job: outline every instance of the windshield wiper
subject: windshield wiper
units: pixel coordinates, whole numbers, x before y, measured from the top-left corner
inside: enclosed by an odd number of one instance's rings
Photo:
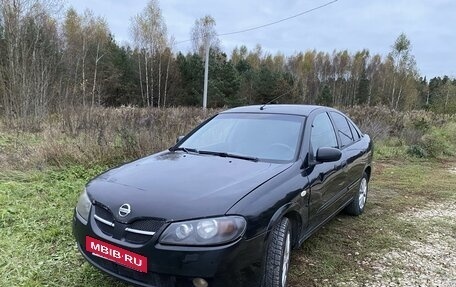
[[[183,151],[187,153],[191,152],[195,153],[199,153],[197,149],[191,148],[181,147],[177,147],[175,148],[170,148],[169,150],[173,152],[176,151]]]
[[[229,153],[223,152],[209,151],[201,150],[196,151],[200,154],[217,155],[215,156],[226,157],[234,158],[252,161],[257,162],[259,159],[255,157],[240,155]]]
[[[191,152],[199,154],[213,155],[223,157],[227,157],[240,159],[252,161],[257,162],[259,159],[255,157],[240,155],[230,153],[222,152],[210,151],[202,150],[198,150],[194,148],[181,147],[177,147],[175,148],[170,148],[169,150],[173,152],[176,151],[183,151],[187,153]]]

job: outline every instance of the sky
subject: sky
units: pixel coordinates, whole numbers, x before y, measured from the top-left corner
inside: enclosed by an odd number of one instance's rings
[[[367,48],[372,54],[387,55],[399,34],[405,33],[412,43],[412,53],[415,57],[420,74],[429,78],[446,75],[456,78],[456,0],[339,0],[329,6],[268,27],[240,34],[220,37],[221,47],[229,56],[234,47],[244,45],[251,49],[260,44],[264,52],[274,54],[280,51],[287,56],[301,51],[314,50],[332,53],[335,50],[347,50],[353,53]],[[219,34],[236,31],[258,26],[286,18],[327,3],[332,0],[232,0],[228,1],[192,0],[160,0],[160,7],[168,29],[168,36],[174,36],[176,42],[188,40],[195,20],[206,15],[210,15],[217,21],[216,29]],[[149,0],[67,0],[67,7],[73,6],[79,13],[89,8],[96,15],[105,18],[118,44],[132,43],[130,30],[131,18],[141,12],[147,4]],[[192,43],[187,42],[175,46],[174,51],[188,52]]]

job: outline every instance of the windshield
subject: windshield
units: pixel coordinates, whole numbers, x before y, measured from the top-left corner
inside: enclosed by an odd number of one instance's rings
[[[301,116],[274,114],[260,114],[230,113],[218,115],[196,131],[178,147],[190,151],[202,151],[228,154],[249,157],[267,161],[291,161],[295,158],[298,151],[299,141],[303,124],[305,118]]]

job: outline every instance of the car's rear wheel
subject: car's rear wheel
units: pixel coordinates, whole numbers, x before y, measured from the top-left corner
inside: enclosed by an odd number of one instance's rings
[[[285,287],[287,284],[289,264],[290,263],[291,243],[292,238],[291,235],[291,224],[288,218],[284,217],[273,229],[270,242],[267,250],[265,268],[264,280],[263,287]]]
[[[357,194],[354,197],[353,201],[345,208],[345,212],[351,215],[355,215],[356,216],[362,214],[364,210],[367,199],[368,189],[368,177],[366,173],[364,172],[362,177],[360,181],[360,183]]]

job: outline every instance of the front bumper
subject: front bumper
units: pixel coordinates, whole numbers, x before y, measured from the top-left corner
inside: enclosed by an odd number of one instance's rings
[[[242,239],[227,245],[212,247],[188,247],[163,245],[158,243],[159,232],[152,239],[144,244],[133,244],[115,239],[106,235],[97,227],[91,214],[87,225],[83,224],[75,213],[73,221],[73,232],[80,251],[87,261],[104,272],[127,282],[140,286],[158,287],[165,286],[193,286],[190,281],[194,278],[203,278],[208,281],[210,287],[246,286],[250,287],[259,286],[261,282],[262,261],[265,247],[265,234],[249,240]],[[85,245],[86,236],[92,237],[144,256],[148,258],[148,272],[144,273],[133,270],[110,261],[96,256],[86,250]]]

